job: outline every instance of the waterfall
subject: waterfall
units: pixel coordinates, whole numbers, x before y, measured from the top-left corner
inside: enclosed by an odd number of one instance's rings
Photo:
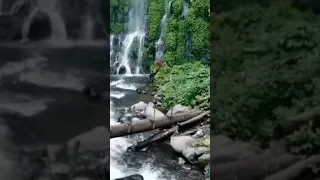
[[[82,35],[84,40],[89,40],[93,39],[93,33],[94,23],[90,15],[89,14],[85,16],[84,15],[83,22],[84,22],[82,26],[83,26],[82,29],[83,29],[83,33]]]
[[[114,52],[114,35],[110,35],[110,65],[114,64],[113,63],[112,59],[114,58],[112,57]]]
[[[166,0],[165,5],[165,13],[163,17],[162,16],[161,25],[161,33],[159,38],[155,45],[156,45],[156,58],[155,56],[156,61],[162,61],[164,60],[165,46],[165,35],[166,27],[168,20],[170,12],[171,5],[173,1],[174,0],[170,0],[168,3],[168,0]]]
[[[183,11],[182,16],[183,14],[184,19],[188,19],[187,18],[189,14],[189,4],[190,3],[186,2],[186,0],[184,0],[183,3]]]
[[[52,33],[51,39],[55,40],[58,39],[67,39],[67,34],[65,25],[63,19],[60,14],[59,5],[59,0],[37,0],[36,3],[37,7],[33,9],[31,13],[29,15],[24,22],[22,29],[22,38],[23,40],[27,40],[30,27],[33,20],[39,13],[43,13],[47,15],[48,15],[49,18],[51,23]]]
[[[93,38],[94,33],[93,32],[94,26],[94,22],[92,18],[92,12],[94,11],[93,8],[93,3],[92,1],[88,1],[89,5],[88,3],[86,10],[87,12],[83,18],[82,31],[82,38],[85,40],[92,40]]]
[[[189,54],[191,47],[191,38],[189,34],[186,34],[185,41],[185,51],[184,55],[186,59],[190,59],[189,58],[190,52]],[[183,3],[183,11],[182,15],[184,19],[187,19],[189,14],[189,3],[188,1],[190,0],[184,0]]]
[[[147,0],[131,0],[131,6],[129,12],[129,16],[128,25],[127,29],[128,31],[124,38],[122,42],[121,52],[119,58],[119,65],[117,70],[117,74],[122,74],[124,73],[128,75],[132,75],[132,67],[135,71],[135,74],[140,74],[142,67],[141,67],[143,56],[143,52],[144,40],[146,32],[146,28],[147,4],[148,6]],[[132,53],[134,47],[138,47],[137,54],[137,59],[132,58]]]

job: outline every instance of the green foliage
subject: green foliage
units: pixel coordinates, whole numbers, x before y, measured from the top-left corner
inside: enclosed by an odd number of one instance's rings
[[[110,29],[112,34],[118,34],[125,31],[125,25],[127,21],[127,15],[129,11],[129,9],[130,1],[126,0],[111,0],[110,3]]]
[[[156,41],[159,38],[161,30],[160,28],[161,22],[161,20],[165,12],[165,1],[163,0],[150,0],[150,19],[149,36],[150,40],[152,43]]]
[[[183,0],[174,0],[172,4],[171,14],[168,24],[166,28],[166,55],[165,60],[169,66],[177,65],[195,60],[199,60],[206,56],[206,52],[210,47],[210,27],[209,20],[210,22],[209,14],[210,4],[210,0],[196,0],[190,1],[189,8],[189,16],[185,20],[182,15],[183,11]],[[192,45],[190,50],[188,50],[192,52],[187,52],[186,44],[186,40],[187,36],[190,36]]]
[[[165,66],[159,70],[155,77],[155,84],[157,87],[160,94],[164,96],[164,107],[170,109],[168,108],[172,107],[177,104],[188,106],[195,106],[198,98],[208,96],[210,92],[210,71],[208,67],[199,62],[195,63],[186,63],[182,65],[176,65],[172,67]],[[209,103],[205,102],[206,106],[200,106],[202,109],[207,110],[210,108]]]
[[[221,133],[237,139],[248,140],[255,138],[264,146],[274,135],[272,130],[275,125],[286,118],[308,110],[320,104],[320,80],[317,75],[320,69],[319,56],[319,25],[313,21],[314,17],[312,13],[305,14],[285,3],[275,3],[264,8],[257,4],[242,6],[236,9],[215,14],[212,21],[215,34],[212,37],[215,45],[211,52],[214,58],[212,60],[215,65],[215,85],[213,106],[217,108],[212,110],[214,114],[213,126],[215,133]],[[290,137],[288,147],[297,153],[313,153],[319,146],[319,142],[315,140],[320,138],[319,134],[315,127],[310,127]],[[307,140],[309,144],[302,147],[302,142]]]

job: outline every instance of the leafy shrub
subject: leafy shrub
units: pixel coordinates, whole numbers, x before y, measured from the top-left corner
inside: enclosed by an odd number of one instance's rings
[[[214,58],[210,60],[215,64],[215,79],[213,109],[214,118],[212,126],[215,133],[221,133],[237,139],[248,140],[255,139],[265,146],[274,135],[272,130],[275,125],[286,118],[308,110],[320,104],[320,82],[317,74],[320,68],[319,45],[319,25],[313,21],[315,15],[302,13],[288,4],[273,3],[265,8],[257,4],[242,6],[232,10],[213,15],[213,29],[215,33],[212,37],[215,45],[211,52]],[[290,137],[288,148],[301,154],[315,152],[318,142],[310,139],[320,138],[319,133],[316,133],[316,127],[308,128],[309,133],[304,135],[302,130]],[[301,148],[305,145],[309,148]],[[308,140],[307,144],[302,142]]]
[[[197,105],[197,99],[200,97],[204,97],[209,95],[210,91],[210,68],[198,62],[195,63],[188,63],[181,65],[176,65],[172,67],[166,66],[159,70],[155,77],[155,84],[157,87],[160,94],[164,96],[164,107],[169,109],[170,108],[177,104],[188,106],[193,106]],[[209,100],[199,105],[198,106],[206,110],[210,108]]]

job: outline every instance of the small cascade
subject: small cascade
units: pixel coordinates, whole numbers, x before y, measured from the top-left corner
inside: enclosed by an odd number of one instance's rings
[[[189,53],[191,49],[191,38],[189,34],[186,34],[185,41],[185,53],[184,55],[188,60],[189,58],[190,53]],[[183,11],[182,15],[184,19],[187,19],[189,14],[189,0],[184,0],[183,3]]]
[[[184,0],[183,3],[183,14],[182,14],[185,20],[186,18],[187,20],[187,18],[189,14],[189,2],[188,4],[187,0]]]
[[[94,35],[94,22],[92,17],[92,13],[94,10],[94,6],[93,1],[88,1],[88,6],[87,4],[85,16],[83,16],[82,22],[84,22],[80,25],[82,25],[82,39],[87,40],[92,40]]]
[[[37,0],[36,2],[36,6],[29,15],[24,22],[22,30],[22,36],[23,40],[27,40],[30,28],[32,22],[38,15],[42,13],[47,15],[50,21],[52,33],[51,31],[51,39],[56,40],[63,40],[67,39],[67,34],[65,25],[63,19],[60,15],[60,11],[58,7],[59,0]]]
[[[113,61],[114,47],[114,35],[110,35],[110,65],[114,64],[113,63],[113,62],[112,59]]]
[[[161,33],[159,38],[155,45],[156,45],[156,58],[155,56],[156,61],[162,61],[164,60],[165,46],[165,35],[166,25],[167,25],[170,12],[171,5],[173,1],[174,0],[170,0],[168,3],[168,0],[166,0],[165,5],[165,13],[161,21]]]
[[[143,52],[144,40],[146,33],[146,29],[147,17],[147,4],[148,6],[147,0],[131,0],[131,7],[129,12],[128,31],[123,40],[121,44],[122,44],[121,48],[121,52],[119,56],[119,65],[117,70],[117,74],[121,74],[132,75],[132,67],[136,74],[140,74],[142,68],[141,66],[143,58]],[[137,58],[132,57],[132,53],[134,50],[137,54]]]
[[[139,42],[138,57],[136,68],[136,72],[134,73],[139,74],[143,73],[142,74],[144,73],[139,71],[142,70],[142,66],[143,54],[143,48],[145,36],[145,34],[142,34],[140,37]]]

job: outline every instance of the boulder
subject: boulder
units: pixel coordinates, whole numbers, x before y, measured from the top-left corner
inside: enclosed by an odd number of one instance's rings
[[[196,139],[190,136],[173,136],[172,138],[171,136],[170,143],[171,146],[176,152],[181,153],[190,146],[196,141]]]
[[[47,154],[50,160],[52,161],[56,161],[57,156],[61,150],[61,146],[57,145],[48,145],[46,148]]]
[[[150,102],[149,102],[147,106],[152,107],[154,107],[154,103]]]
[[[74,147],[78,141],[80,143],[79,152],[94,151],[101,151],[108,150],[109,148],[109,146],[110,134],[108,129],[104,127],[100,126],[99,126],[85,133],[79,135],[73,138],[67,142],[67,146],[70,147]],[[67,148],[70,149],[74,149],[72,148]]]
[[[74,180],[93,180],[91,178],[85,177],[79,176],[81,177],[75,177]]]
[[[142,101],[139,102],[131,106],[131,109],[142,110],[146,109],[148,106],[147,104]]]
[[[197,147],[195,150],[195,154],[198,156],[202,155],[209,152],[210,150],[210,148],[206,147]]]
[[[194,160],[196,153],[196,149],[191,147],[189,147],[187,148],[182,151],[182,155],[190,161],[192,162]]]
[[[264,151],[258,147],[255,146],[248,143],[246,143],[239,141],[225,142],[227,141],[214,141],[219,139],[214,138],[210,140],[213,142],[211,143],[213,143],[211,151],[213,152],[211,158],[212,162],[217,163],[215,164],[223,163],[240,160],[247,159],[258,156],[263,154]],[[226,140],[228,139],[223,139]]]
[[[145,111],[145,114],[146,118],[151,119],[152,119],[164,116],[164,114],[160,111],[155,108],[151,107],[148,106]]]
[[[143,176],[139,174],[136,174],[132,175],[121,178],[113,179],[116,180],[144,180]]]
[[[132,121],[139,121],[140,119],[136,117],[134,117],[133,116]]]
[[[205,154],[201,155],[198,159],[198,164],[202,167],[206,166],[210,161],[210,154]]]
[[[191,110],[191,108],[189,107],[183,106],[179,104],[177,105],[176,105],[171,109],[167,112],[167,116],[168,115],[174,114],[187,112]]]

